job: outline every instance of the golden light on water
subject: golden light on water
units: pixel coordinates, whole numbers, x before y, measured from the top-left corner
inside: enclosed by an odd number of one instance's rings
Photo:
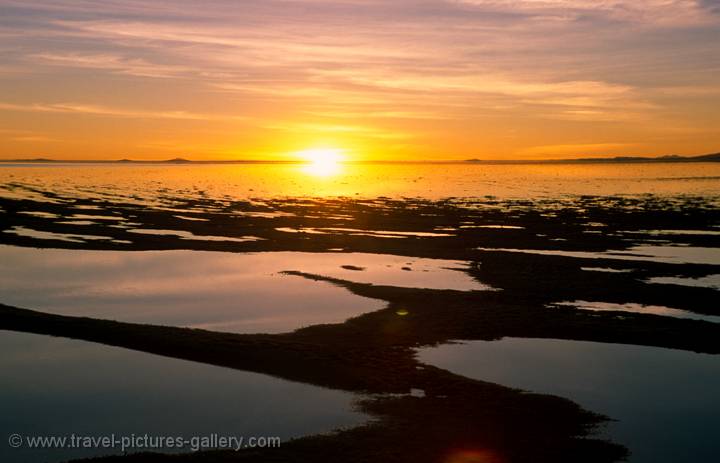
[[[317,148],[313,149],[309,149],[297,152],[296,155],[308,163],[303,167],[303,171],[309,174],[316,176],[325,177],[335,175],[341,171],[341,162],[345,159],[344,150],[336,148]]]

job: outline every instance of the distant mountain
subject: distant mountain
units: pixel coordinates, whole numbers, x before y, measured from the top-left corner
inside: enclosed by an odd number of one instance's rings
[[[695,156],[663,155],[665,156],[651,157],[629,156],[620,156],[609,158],[581,158],[561,159],[539,160],[491,160],[471,159],[463,161],[468,163],[509,164],[518,164],[522,163],[537,164],[554,164],[577,163],[648,163],[661,162],[665,163],[672,162],[677,163],[700,162],[720,162],[720,153],[710,154]]]
[[[191,163],[195,161],[188,160],[183,158],[175,158],[166,160],[158,161],[131,160],[131,159],[124,158],[116,161],[111,161],[109,162],[126,163],[167,163],[176,164]]]
[[[713,153],[715,154],[710,154],[692,157],[692,159],[696,160],[697,161],[710,161],[715,162],[720,161],[720,153]]]
[[[17,159],[0,159],[0,163],[46,163],[99,164],[288,164],[303,162],[299,160],[190,160],[183,158],[176,158],[165,160],[136,160],[125,158],[117,160],[68,160],[40,158],[26,159],[15,158]]]
[[[469,159],[461,161],[452,160],[443,161],[352,161],[352,163],[366,164],[371,163],[413,164],[434,163],[459,163],[492,164],[567,164],[590,163],[680,163],[703,162],[720,162],[720,152],[706,155],[690,156],[668,155],[653,157],[627,156],[620,156],[608,158],[583,158],[536,160],[513,160]],[[115,160],[60,160],[44,158],[21,158],[4,160],[0,159],[0,163],[53,163],[102,164],[289,164],[303,162],[298,160],[190,160],[178,157],[166,160],[134,160],[126,158]]]
[[[13,162],[32,163],[38,163],[55,162],[59,162],[50,159],[44,158],[29,158],[27,159],[16,159],[4,161],[2,162]]]

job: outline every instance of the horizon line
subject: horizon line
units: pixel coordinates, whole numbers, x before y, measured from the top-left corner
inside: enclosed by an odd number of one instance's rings
[[[687,162],[720,161],[720,152],[706,154],[682,156],[678,155],[643,156],[586,157],[560,159],[556,158],[538,159],[483,159],[477,158],[441,160],[437,159],[407,160],[377,159],[373,160],[350,160],[338,161],[339,164],[466,164],[537,164],[570,163],[590,163],[675,162]],[[41,157],[23,158],[0,159],[0,163],[64,164],[175,164],[305,164],[309,161],[295,159],[229,159],[199,160],[183,158],[159,159],[154,160],[136,159],[57,159]]]

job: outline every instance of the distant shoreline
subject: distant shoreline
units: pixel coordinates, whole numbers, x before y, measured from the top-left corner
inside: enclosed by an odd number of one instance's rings
[[[720,153],[693,156],[678,156],[674,155],[653,157],[628,156],[607,158],[580,158],[536,160],[490,160],[478,159],[456,160],[428,160],[408,161],[386,160],[346,161],[341,163],[348,164],[405,164],[409,165],[418,164],[471,164],[494,165],[525,165],[529,164],[542,165],[565,164],[627,164],[650,163],[686,163],[709,162],[720,162]],[[17,159],[0,159],[0,164],[32,164],[36,165],[55,164],[82,164],[125,165],[233,165],[256,164],[303,164],[307,162],[299,160],[191,160],[180,158],[165,160],[132,160],[128,159],[116,160],[61,160],[42,158],[19,158]]]

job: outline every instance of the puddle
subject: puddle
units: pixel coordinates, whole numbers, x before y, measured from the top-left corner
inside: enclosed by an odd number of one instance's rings
[[[274,229],[279,232],[290,233],[297,233],[318,234],[327,234],[327,233],[311,228],[302,228],[282,227],[278,227]]]
[[[47,212],[39,211],[22,211],[17,214],[21,214],[35,217],[53,219],[61,217],[60,216],[56,214]]]
[[[419,357],[421,361],[465,376],[541,393],[557,395],[576,401],[587,409],[606,414],[620,421],[609,423],[606,433],[612,440],[628,447],[632,453],[630,463],[675,463],[681,461],[715,461],[720,449],[717,433],[720,418],[720,401],[716,399],[720,386],[720,362],[716,356],[659,348],[578,341],[507,338],[494,342],[476,341],[419,350]]]
[[[648,283],[666,284],[670,284],[686,286],[705,287],[720,290],[720,273],[698,278],[676,277],[654,277],[647,280]]]
[[[399,256],[352,253],[308,253],[288,252],[247,254],[184,250],[135,252],[46,249],[0,246],[0,288],[3,303],[54,313],[119,320],[130,322],[192,327],[231,332],[284,332],[319,323],[339,323],[351,317],[383,308],[386,302],[354,295],[345,289],[331,284],[280,273],[289,269],[364,283],[439,289],[472,290],[491,290],[459,270],[466,262],[431,259],[418,259]]]
[[[221,241],[240,242],[259,241],[265,238],[251,236],[235,237],[214,236],[208,235],[196,235],[187,231],[157,229],[127,229],[128,233],[142,234],[164,236],[175,236],[187,240],[212,241]]]
[[[626,251],[612,251],[612,254],[623,254],[629,257],[636,256],[659,262],[686,264],[701,264],[720,265],[720,248],[683,246],[636,246]]]
[[[86,220],[73,220],[71,221],[63,221],[55,222],[56,224],[77,225],[94,225],[99,223],[97,222]],[[117,225],[116,225],[112,227],[117,227]]]
[[[677,229],[673,230],[649,230],[627,231],[621,231],[618,233],[635,234],[660,235],[701,235],[699,236],[708,235],[720,235],[720,231],[706,230],[688,230]]]
[[[321,215],[321,216],[317,218],[323,219],[338,220],[350,221],[354,221],[355,217],[351,215]],[[303,217],[309,217],[307,215]]]
[[[444,237],[455,236],[455,234],[427,232],[412,232],[390,231],[385,231],[367,230],[347,228],[319,228],[305,227],[301,228],[279,227],[274,230],[289,233],[326,234],[340,233],[352,236],[366,236],[382,238],[396,238],[419,237]]]
[[[487,248],[481,247],[476,249],[483,251],[524,253],[590,259],[610,259],[630,261],[641,261],[680,264],[701,264],[720,265],[720,248],[681,246],[655,246],[639,245],[626,250],[614,250],[602,252],[573,251],[528,249],[502,248]]]
[[[394,231],[374,230],[370,230],[347,228],[317,228],[317,230],[335,232],[347,233],[353,235],[380,236],[389,236],[396,237],[394,236],[409,237],[444,237],[455,236],[454,234],[430,232],[412,232]]]
[[[73,219],[90,220],[106,220],[123,221],[127,220],[124,217],[120,216],[98,215],[86,214],[74,214],[69,218]]]
[[[716,323],[720,322],[720,316],[715,316],[698,314],[688,311],[661,306],[646,305],[635,303],[626,303],[622,304],[603,302],[592,302],[579,300],[570,302],[561,302],[549,304],[549,307],[557,308],[570,307],[584,310],[595,311],[618,311],[658,315],[672,317],[707,321]]]
[[[609,273],[630,273],[634,271],[631,269],[618,269],[603,267],[581,267],[581,270],[584,271],[606,272]]]
[[[202,221],[206,222],[210,220],[209,219],[198,217],[194,217],[178,215],[173,215],[173,217],[178,218],[183,220],[192,221]]]
[[[270,212],[248,211],[235,211],[231,213],[237,216],[257,218],[271,218],[292,217],[296,217],[296,214],[287,212],[278,211]]]
[[[230,332],[286,332],[305,326],[323,323],[339,323],[351,317],[384,308],[386,302],[354,295],[345,289],[326,282],[311,281],[301,277],[280,274],[283,270],[301,269],[313,271],[333,269],[335,263],[332,259],[322,264],[323,254],[281,253],[242,254],[200,251],[145,251],[141,252],[41,249],[0,246],[0,288],[3,303],[52,313],[118,320],[129,322],[191,327]],[[303,264],[314,257],[316,264],[309,268]],[[344,263],[348,255],[341,255]]]
[[[82,243],[88,240],[108,240],[117,243],[125,243],[125,241],[119,240],[115,240],[111,237],[95,235],[75,234],[67,234],[43,231],[39,231],[20,226],[14,226],[12,229],[3,231],[7,233],[15,234],[19,236],[30,237],[35,239],[48,240],[57,240],[61,241]]]
[[[381,254],[353,253],[273,253],[279,255],[297,255],[294,259],[297,264],[291,269],[361,283],[413,288],[446,289],[462,291],[481,290],[497,290],[488,285],[481,283],[467,275],[463,270],[469,266],[469,262],[439,259],[419,258]]]
[[[524,229],[526,228],[521,226],[503,225],[461,225],[460,228],[463,229],[484,229],[482,228],[489,229]]]
[[[328,432],[339,428],[356,426],[367,420],[366,416],[352,409],[354,396],[347,393],[279,379],[264,375],[180,360],[81,341],[0,330],[0,369],[4,372],[0,377],[0,410],[0,434],[5,437],[15,433],[25,436],[102,436],[115,434],[118,439],[122,436],[178,436],[188,439],[215,433],[222,437],[279,436],[284,444],[289,438]],[[0,448],[0,460],[6,463],[37,461],[55,462],[101,455],[122,454],[121,449],[15,449],[3,444]],[[179,451],[190,452],[191,447]]]

